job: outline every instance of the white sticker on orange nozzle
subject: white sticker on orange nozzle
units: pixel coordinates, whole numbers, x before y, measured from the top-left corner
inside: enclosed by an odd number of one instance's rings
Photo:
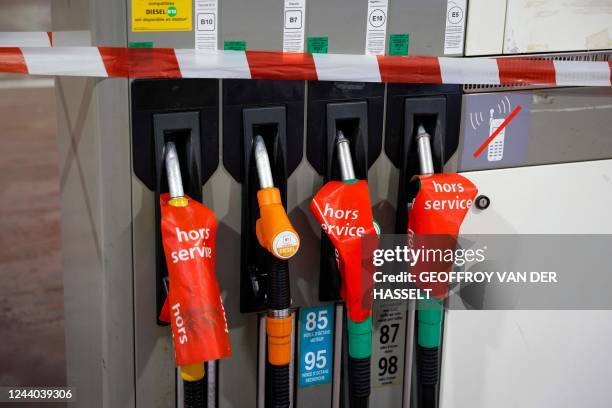
[[[295,232],[289,231],[283,231],[274,238],[272,246],[275,256],[281,259],[288,259],[295,255],[299,248],[300,243],[299,238]]]

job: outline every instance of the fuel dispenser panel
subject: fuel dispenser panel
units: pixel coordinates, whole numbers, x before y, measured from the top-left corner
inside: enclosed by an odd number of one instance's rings
[[[460,86],[446,85],[442,86],[399,84],[389,84],[387,91],[387,104],[385,153],[399,174],[398,180],[395,222],[395,234],[407,234],[408,208],[415,196],[408,188],[412,177],[423,172],[442,172],[446,164],[457,151],[459,138],[462,90]],[[415,301],[385,302],[375,303],[374,317],[373,382],[379,385],[374,395],[380,403],[390,406],[429,406],[419,404],[419,379],[417,373],[417,334]],[[423,144],[418,139],[427,135],[427,155],[423,150]],[[430,369],[440,371],[439,362]],[[437,388],[433,389],[434,403],[437,398]],[[428,160],[429,164],[424,166],[423,160]]]
[[[336,140],[338,131],[342,131],[345,137],[349,140],[356,179],[368,180],[368,171],[380,154],[382,147],[383,111],[384,99],[384,86],[379,84],[334,82],[309,82],[308,87],[309,102],[308,108],[307,159],[318,173],[323,176],[325,181],[340,180],[340,169],[336,154]],[[339,300],[340,279],[336,264],[333,247],[327,238],[323,235],[320,277],[319,282],[319,296],[321,301],[334,301]]]
[[[389,42],[395,36],[407,34],[407,49],[408,55],[436,55],[441,56],[445,55],[445,41],[451,37],[459,44],[451,50],[447,50],[446,55],[462,55],[463,44],[461,30],[447,33],[447,10],[449,2],[445,0],[415,0],[411,1],[389,1],[387,38]],[[461,10],[464,23],[467,10],[456,2],[457,10]],[[387,51],[392,46],[388,42]]]
[[[181,390],[180,379],[176,374],[169,327],[160,327],[159,314],[167,295],[168,273],[161,238],[160,218],[160,194],[168,192],[166,169],[164,165],[164,147],[168,141],[175,144],[185,193],[193,199],[201,202],[203,198],[202,187],[215,171],[219,164],[218,117],[219,82],[215,80],[136,80],[131,83],[132,119],[132,159],[135,178],[133,182],[133,201],[138,203],[133,229],[134,242],[135,304],[135,334],[137,343],[136,354],[136,368],[141,374],[136,383],[137,395],[144,401],[164,401],[167,406],[174,404],[175,396],[167,390]],[[206,390],[198,391],[210,394],[209,408],[216,397],[215,371],[216,363],[207,363]]]
[[[379,84],[333,82],[310,82],[308,86],[308,109],[307,156],[309,162],[325,181],[340,180],[351,183],[357,180],[367,180],[369,169],[379,156],[382,149],[382,139],[384,95],[384,86]],[[347,319],[343,304],[336,303],[333,358],[332,407],[354,406],[355,401],[351,401],[355,394],[348,391],[355,385],[349,381],[349,375],[356,374],[349,361],[364,363],[370,361],[369,357],[360,360],[350,359],[348,353]],[[341,298],[339,292],[341,283],[336,258],[335,250],[326,234],[321,233],[318,300],[325,302],[338,302]],[[341,164],[338,148],[341,139],[346,156]],[[370,395],[369,370],[367,370],[367,389],[359,390]],[[367,402],[368,397],[360,397],[359,403]],[[351,168],[346,168],[348,163],[352,163]]]
[[[235,276],[240,282],[240,313],[259,312],[242,319],[256,328],[257,338],[252,347],[238,350],[237,360],[257,358],[257,394],[251,397],[258,407],[289,406],[294,400],[295,315],[291,301],[291,264],[287,261],[299,250],[300,240],[287,215],[287,180],[302,160],[304,115],[304,83],[300,81],[257,81],[229,80],[223,82],[223,121],[224,125],[223,154],[224,166],[233,178],[241,184],[241,224],[240,267]],[[221,381],[227,375],[235,380],[236,373],[223,372]],[[256,339],[242,339],[235,335],[233,339],[239,342]]]
[[[307,6],[307,37],[321,40],[326,44],[328,53],[355,54],[363,54],[365,49],[367,16],[368,6],[367,1],[339,0],[309,0]]]
[[[242,46],[249,50],[272,51],[283,51],[283,29],[285,21],[283,2],[272,0],[249,1],[235,0],[223,0],[218,2],[222,20],[219,29],[220,49],[237,49],[231,47]]]
[[[260,188],[254,154],[254,140],[257,135],[262,136],[269,154],[274,184],[279,188],[284,205],[286,206],[287,178],[296,168],[301,160],[303,152],[302,136],[303,132],[303,119],[304,87],[302,82],[296,81],[279,82],[263,80],[259,81],[227,80],[223,82],[224,102],[223,118],[224,124],[223,162],[226,169],[243,186],[242,223],[241,311],[245,313],[265,310],[266,305],[265,292],[266,283],[265,268],[255,233],[255,222],[259,215],[257,201],[253,199]]]
[[[177,147],[186,194],[197,201],[202,201],[202,187],[218,166],[218,80],[172,80],[152,81],[142,80],[132,83],[133,131],[132,129],[134,173],[147,187],[155,192],[157,197],[168,190],[163,159],[165,142],[173,141]],[[165,298],[164,279],[168,276],[158,227],[156,238],[157,246],[157,308],[158,314]],[[156,201],[156,219],[159,223],[159,199]]]
[[[612,227],[609,213],[612,170],[610,87],[517,88],[475,85],[457,86],[328,82],[191,79],[140,80],[120,78],[57,77],[58,139],[67,174],[61,193],[63,212],[71,216],[62,220],[66,317],[66,366],[69,383],[79,389],[78,406],[186,407],[182,376],[177,374],[170,328],[157,319],[167,293],[167,273],[160,233],[160,196],[169,190],[163,159],[166,143],[174,143],[186,194],[210,207],[218,221],[216,270],[231,341],[232,357],[206,365],[206,385],[198,385],[206,408],[329,408],[355,408],[351,401],[349,328],[348,315],[338,293],[340,282],[335,252],[309,208],[314,196],[327,180],[346,180],[339,155],[339,134],[351,160],[355,179],[367,179],[373,216],[384,233],[406,233],[412,195],[407,184],[416,173],[464,170],[490,200],[488,209],[470,208],[461,233],[608,233]],[[135,26],[139,3],[165,3],[157,1],[78,0],[53,2],[54,44],[71,45],[72,37],[59,34],[72,29],[96,33],[88,45],[283,51],[291,28],[293,46],[307,52],[364,55],[376,22],[379,53],[390,55],[461,55],[467,35],[466,55],[531,52],[525,33],[532,31],[539,39],[556,36],[549,49],[566,50],[587,38],[587,49],[600,49],[608,12],[589,13],[602,2],[593,2],[574,13],[575,22],[598,21],[580,25],[577,38],[562,42],[573,31],[521,19],[555,5],[503,0],[258,0],[176,0],[180,29],[166,20],[150,31]],[[425,385],[420,364],[419,321],[416,302],[374,303],[371,319],[369,366],[368,400],[371,407],[424,407],[425,387],[429,405],[442,407],[534,405],[597,405],[609,399],[610,353],[584,353],[585,348],[607,350],[612,331],[609,311],[449,311],[442,315],[439,340],[427,357],[436,362]],[[521,105],[529,119],[523,134],[510,125],[481,158],[488,162],[474,167],[462,158],[473,146],[466,142],[500,127],[506,114],[478,108],[503,95],[530,99]],[[552,59],[606,61],[609,57],[587,52]],[[553,61],[559,84],[574,72],[566,62]],[[511,146],[527,140],[520,163],[510,161]],[[300,249],[290,261],[273,256],[279,230],[288,240],[279,240],[277,255]],[[482,111],[485,119],[478,131],[465,118]],[[203,45],[198,26],[213,23],[214,31]],[[276,214],[270,229],[257,228],[265,214]],[[201,9],[214,10],[213,18],[200,19]],[[429,162],[423,167],[424,146],[429,146]],[[547,20],[556,23],[569,6]],[[580,202],[578,213],[575,196],[596,198]]]
[[[307,5],[307,37],[324,43],[329,53],[352,54],[361,54],[368,53],[394,55],[444,55],[447,36],[447,14],[448,2],[443,0],[388,1],[318,0],[308,0]],[[454,48],[447,48],[447,55],[461,55],[463,48],[463,30],[448,32],[448,40],[454,41]],[[459,5],[462,24],[452,24],[455,30],[465,25],[466,10]],[[368,36],[377,37],[383,35],[384,46],[377,40],[378,44],[374,44],[372,40],[368,41]]]
[[[461,100],[462,94],[460,86],[450,85],[437,86],[400,84],[390,84],[388,88],[387,101],[387,114],[385,148],[385,152],[395,167],[399,169],[400,176],[397,202],[396,233],[406,233],[407,219],[407,205],[414,197],[409,197],[407,186],[413,176],[419,173],[419,161],[417,145],[414,137],[421,123],[431,137],[431,145],[435,172],[442,172],[445,165],[456,152],[458,147],[461,118]]]

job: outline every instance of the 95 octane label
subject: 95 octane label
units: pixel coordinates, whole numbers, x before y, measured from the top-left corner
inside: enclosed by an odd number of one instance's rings
[[[320,307],[304,308],[300,309],[299,342],[300,354],[299,369],[299,387],[301,388],[324,384],[332,382],[333,352],[334,305]]]
[[[192,31],[192,0],[132,0],[132,32],[171,31]]]
[[[400,384],[402,384],[403,380],[404,355],[406,331],[406,320],[407,304],[404,302],[384,302],[375,305],[374,316],[373,355],[372,378],[374,387],[379,387]]]

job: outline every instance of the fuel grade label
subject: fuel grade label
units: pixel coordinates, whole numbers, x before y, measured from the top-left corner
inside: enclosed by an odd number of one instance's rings
[[[300,356],[299,367],[299,387],[301,388],[324,384],[332,382],[333,353],[334,305],[320,307],[304,308],[300,309],[299,340]]]
[[[173,31],[192,31],[192,0],[132,0],[132,32]]]
[[[376,302],[374,309],[374,322],[372,368],[372,379],[374,387],[378,387],[402,384],[403,380],[404,364],[404,352],[406,336],[406,322],[407,302]]]

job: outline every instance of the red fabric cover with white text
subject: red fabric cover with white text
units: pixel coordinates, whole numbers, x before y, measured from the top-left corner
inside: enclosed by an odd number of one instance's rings
[[[168,204],[169,196],[165,194],[160,197],[162,219],[161,224],[163,244],[169,276],[169,293],[160,315],[160,319],[171,323],[176,361],[179,366],[223,358],[231,355],[230,343],[226,319],[215,271],[217,221],[213,212],[203,204],[188,198],[188,207],[175,207]]]
[[[408,223],[408,246],[415,249],[419,248],[444,251],[449,249],[454,251],[457,245],[457,239],[461,225],[478,192],[476,186],[469,180],[462,175],[450,173],[446,174],[418,175],[412,182],[420,185],[409,214]],[[421,272],[446,272],[451,271],[454,262],[445,262],[439,259],[427,261],[419,259],[410,271],[417,277],[416,284],[420,289],[432,289],[431,296],[444,299],[448,293],[448,283],[425,283],[419,279]]]
[[[338,181],[330,181],[315,195],[311,203],[311,210],[336,249],[339,255],[338,264],[342,279],[341,296],[345,302],[349,318],[355,322],[362,322],[371,316],[372,306],[373,270],[372,255],[378,244],[378,240],[372,214],[367,182],[362,180],[354,183],[346,183]]]

